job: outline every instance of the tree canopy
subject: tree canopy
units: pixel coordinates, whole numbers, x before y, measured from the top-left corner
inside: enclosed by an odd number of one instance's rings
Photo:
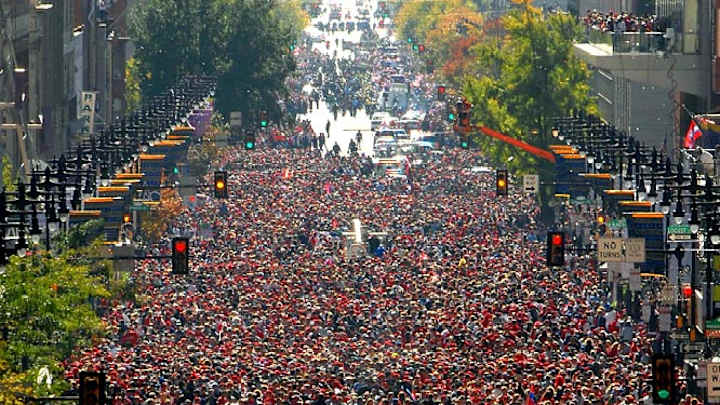
[[[34,393],[35,396],[60,392],[68,387],[62,376],[58,363],[70,355],[76,347],[90,345],[91,338],[103,333],[103,324],[92,308],[90,298],[107,297],[108,293],[99,277],[89,276],[90,268],[70,262],[66,254],[54,258],[37,255],[21,258],[14,255],[0,276],[0,351],[0,383],[3,387],[0,391],[0,403],[16,403],[13,395]],[[45,366],[55,378],[51,384],[46,381],[38,382],[39,370]]]
[[[298,37],[309,20],[297,1],[277,2],[269,0],[146,0],[134,4],[130,13],[130,32],[136,43],[137,70],[143,95],[147,97],[157,94],[171,85],[185,74],[199,74],[216,75],[222,84],[218,89],[217,104],[223,115],[236,110],[248,113],[251,106],[268,110],[277,105],[277,95],[282,91],[284,78],[295,69],[290,47]]]
[[[543,15],[541,11],[524,2],[520,7],[509,12],[502,20],[506,33],[504,39],[488,38],[473,49],[475,58],[474,74],[466,76],[462,94],[474,105],[472,112],[472,123],[492,128],[533,145],[546,149],[551,142],[550,130],[552,118],[566,115],[573,108],[594,112],[594,103],[589,92],[589,69],[572,52],[573,41],[580,33],[580,27],[571,15],[556,13]],[[525,152],[483,135],[476,135],[476,141],[495,162],[522,171],[539,165],[539,161]],[[541,165],[546,172],[550,165]]]

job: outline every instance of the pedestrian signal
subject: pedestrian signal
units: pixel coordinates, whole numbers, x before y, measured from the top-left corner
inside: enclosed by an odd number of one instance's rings
[[[674,404],[677,397],[675,378],[674,363],[673,359],[670,355],[662,354],[655,354],[652,359],[652,395],[654,404]]]
[[[176,237],[172,239],[172,270],[173,274],[189,274],[189,238],[185,237]]]
[[[228,198],[227,183],[227,173],[223,171],[216,171],[214,174],[214,193],[216,198],[220,199],[224,199]]]
[[[508,196],[508,174],[507,170],[500,170],[500,169],[496,171],[496,196]]]
[[[547,256],[546,258],[548,267],[559,266],[564,266],[565,262],[565,232],[548,232],[547,237]]]
[[[79,399],[80,405],[103,405],[106,403],[105,392],[105,373],[82,371],[79,376]]]

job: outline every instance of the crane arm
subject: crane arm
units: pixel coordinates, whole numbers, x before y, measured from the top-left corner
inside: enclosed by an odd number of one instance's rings
[[[484,134],[516,147],[520,148],[532,154],[533,155],[546,160],[552,163],[556,163],[556,159],[552,152],[542,149],[506,135],[484,126],[473,126],[472,129],[479,131]]]

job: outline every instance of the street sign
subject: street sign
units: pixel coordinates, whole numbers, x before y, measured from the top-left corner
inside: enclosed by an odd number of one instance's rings
[[[706,383],[707,381],[707,393],[708,397],[720,397],[720,363],[708,363],[707,366]]]
[[[706,384],[707,370],[707,365],[708,361],[702,359],[698,361],[697,366],[695,380],[698,387],[704,388],[708,385]]]
[[[660,292],[658,300],[663,304],[670,306],[671,305],[675,305],[677,301],[677,286],[675,285],[667,284]]]
[[[629,238],[625,240],[625,262],[632,263],[641,263],[645,262],[645,238]]]
[[[685,224],[673,224],[668,226],[667,230],[668,240],[673,241],[690,240],[692,236],[692,233],[689,225]]]
[[[130,211],[149,211],[150,209],[151,208],[147,205],[143,204],[131,204],[129,208]]]
[[[678,340],[678,341],[685,340],[689,340],[689,335],[687,332],[683,332],[675,331],[670,334],[671,339]]]
[[[233,127],[241,127],[242,125],[242,112],[236,111],[230,113],[230,126]]]
[[[704,343],[698,343],[694,342],[692,343],[686,343],[682,345],[683,352],[685,353],[702,351],[704,348]]]
[[[622,219],[611,219],[608,223],[608,228],[612,230],[616,230],[627,229],[627,222],[625,218],[620,218]]]
[[[624,262],[623,245],[623,238],[611,238],[603,237],[598,239],[598,258],[597,256],[598,261],[611,262]]]
[[[535,174],[523,175],[523,191],[526,193],[535,194],[538,192],[540,184],[539,175]]]

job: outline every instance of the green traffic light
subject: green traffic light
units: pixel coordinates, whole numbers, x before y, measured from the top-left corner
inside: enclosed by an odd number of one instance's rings
[[[174,166],[173,171],[174,174],[178,174],[179,172],[179,170],[176,166],[175,168]]]
[[[455,115],[452,113],[451,112],[448,116],[448,118],[450,121],[454,121],[455,119]]]
[[[467,149],[468,147],[468,143],[464,141],[463,141],[461,145],[463,149]]]
[[[662,389],[657,392],[658,397],[662,399],[668,399],[670,395],[670,393],[668,390]]]
[[[408,43],[412,43],[413,41],[413,39],[412,38],[408,38]]]
[[[246,149],[253,149],[254,147],[254,143],[251,141],[247,141],[245,147],[246,145]]]
[[[264,120],[260,122],[261,126],[262,127],[266,127],[267,125],[267,121]]]
[[[418,51],[418,46],[417,45],[413,45],[413,49],[414,51]]]

